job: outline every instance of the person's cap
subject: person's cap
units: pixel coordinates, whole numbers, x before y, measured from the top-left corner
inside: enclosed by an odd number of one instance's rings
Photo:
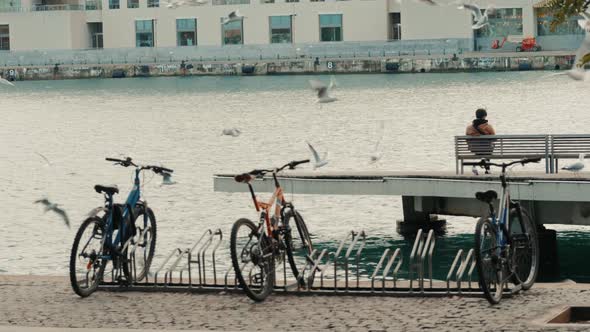
[[[481,119],[485,118],[487,115],[487,111],[485,109],[481,108],[479,108],[478,110],[477,108],[475,115],[476,113],[476,118]]]

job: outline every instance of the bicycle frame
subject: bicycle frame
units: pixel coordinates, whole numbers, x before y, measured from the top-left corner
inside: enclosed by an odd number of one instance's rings
[[[124,234],[128,231],[124,222],[119,225],[119,231],[114,239],[112,238],[114,229],[114,203],[112,195],[106,195],[106,206],[109,213],[107,221],[107,229],[103,244],[103,248],[105,245],[111,249],[116,248],[118,244],[124,245],[121,241],[121,234]],[[133,213],[131,209],[140,201],[140,176],[141,168],[136,168],[133,188],[129,193],[125,203],[125,206],[122,215],[124,221],[129,215],[133,219]],[[104,259],[112,260],[113,256],[112,254],[103,256]],[[144,215],[145,220],[146,215]]]
[[[510,203],[510,190],[507,182],[505,173],[503,172],[500,177],[502,184],[502,191],[500,199],[499,210],[499,219],[496,215],[492,204],[490,204],[491,213],[491,217],[493,225],[497,228],[498,232],[497,231],[498,237],[497,236],[498,255],[502,248],[506,245],[508,241],[505,237],[502,229],[510,229],[509,219]]]
[[[274,204],[275,210],[273,215],[277,220],[281,220],[283,210],[289,205],[285,200],[282,188],[281,188],[276,175],[276,172],[273,172],[273,179],[275,183],[275,189],[270,199],[266,202],[261,201],[257,198],[251,183],[247,182],[256,211],[260,213],[261,223],[264,219],[264,223],[266,226],[267,235],[273,238],[273,226],[271,223],[271,210]]]

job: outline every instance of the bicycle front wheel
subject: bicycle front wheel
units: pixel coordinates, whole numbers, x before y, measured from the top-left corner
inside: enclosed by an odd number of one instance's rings
[[[71,252],[70,261],[70,277],[71,285],[75,293],[81,297],[86,297],[93,293],[97,288],[102,279],[107,261],[102,258],[103,252],[102,245],[105,234],[104,225],[101,219],[97,217],[90,217],[84,221],[77,232]]]
[[[299,282],[301,286],[305,286],[305,281],[299,276],[299,272],[304,267],[307,262],[306,258],[311,254],[313,247],[311,239],[307,228],[302,216],[296,210],[290,210],[285,215],[285,225],[290,225],[290,231],[285,234],[285,241],[287,257],[294,276]],[[298,265],[295,258],[297,256],[304,258],[303,262]]]
[[[475,236],[475,252],[476,264],[479,276],[479,284],[487,300],[492,304],[496,304],[500,302],[502,295],[503,287],[501,262],[499,254],[499,249],[497,243],[497,233],[496,229],[492,223],[488,218],[482,218],[477,221]]]
[[[272,292],[274,285],[274,256],[270,241],[264,233],[259,231],[253,222],[247,219],[239,219],[233,224],[230,241],[230,250],[234,271],[239,284],[248,296],[253,300],[259,302],[263,301]]]
[[[521,207],[520,209],[511,209],[510,214],[510,232],[512,239],[512,262],[515,275],[513,279],[515,284],[521,284],[523,290],[527,290],[532,287],[537,277],[539,264],[539,246],[536,228],[526,210]]]
[[[134,224],[136,228],[136,232],[133,240],[134,246],[131,263],[132,263],[131,269],[134,282],[138,282],[144,279],[147,275],[149,271],[155,251],[157,231],[155,215],[151,209],[140,206],[137,210]]]

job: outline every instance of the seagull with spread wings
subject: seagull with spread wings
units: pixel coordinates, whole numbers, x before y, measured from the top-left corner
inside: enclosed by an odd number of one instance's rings
[[[64,221],[67,227],[70,228],[70,221],[65,210],[62,209],[58,207],[59,205],[55,203],[50,202],[47,198],[37,200],[33,202],[36,204],[40,204],[44,205],[44,212],[52,211],[59,215]]]

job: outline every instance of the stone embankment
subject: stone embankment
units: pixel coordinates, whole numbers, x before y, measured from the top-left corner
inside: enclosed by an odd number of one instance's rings
[[[356,296],[303,296],[274,294],[262,303],[253,303],[244,294],[223,292],[202,294],[179,293],[97,292],[84,299],[77,297],[70,288],[69,280],[65,277],[0,276],[0,327],[20,326],[85,328],[177,330],[187,329],[236,331],[240,330],[253,331],[422,331],[426,329],[436,331],[590,331],[590,324],[578,323],[563,325],[545,323],[568,305],[590,305],[590,285],[570,283],[552,284],[536,284],[531,290],[503,300],[500,305],[490,306],[484,298],[446,297],[423,297],[407,298]]]
[[[403,73],[448,72],[505,71],[570,69],[573,62],[572,52],[477,53],[455,55],[436,55],[362,58],[296,58],[292,59],[213,61],[187,60],[184,65],[177,61],[165,63],[103,64],[54,64],[46,66],[31,66],[23,65],[0,67],[0,75],[10,80],[40,80],[63,79],[141,77],[211,75],[282,75],[305,74]]]

